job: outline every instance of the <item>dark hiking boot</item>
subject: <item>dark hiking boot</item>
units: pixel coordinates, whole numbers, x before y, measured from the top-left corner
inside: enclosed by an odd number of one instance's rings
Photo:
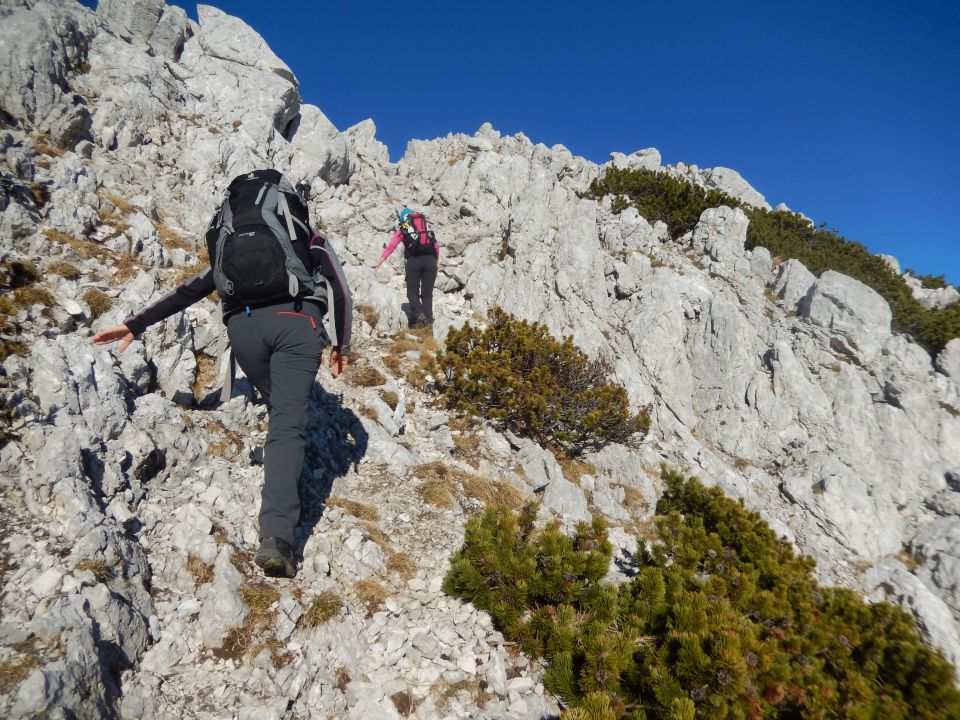
[[[256,564],[264,571],[265,575],[272,577],[284,577],[291,578],[296,575],[296,565],[291,546],[285,541],[278,538],[266,537],[261,540],[259,549],[256,554],[255,559]]]
[[[413,324],[413,328],[425,328],[433,324],[425,314],[419,314],[415,319]]]

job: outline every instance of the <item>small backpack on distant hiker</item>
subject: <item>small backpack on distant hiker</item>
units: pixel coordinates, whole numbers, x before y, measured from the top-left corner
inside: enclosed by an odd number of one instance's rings
[[[406,256],[436,255],[438,244],[435,233],[429,227],[427,217],[421,213],[405,209],[398,214],[399,225]]]
[[[312,295],[315,289],[309,253],[311,234],[308,209],[301,195],[279,171],[269,169],[255,171],[235,178],[228,187],[228,196],[216,214],[206,234],[206,239],[215,285],[225,305],[260,305],[279,300]]]

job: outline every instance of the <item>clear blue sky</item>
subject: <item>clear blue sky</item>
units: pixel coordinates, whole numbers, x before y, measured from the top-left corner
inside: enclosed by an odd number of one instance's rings
[[[782,202],[877,252],[896,255],[902,267],[960,282],[960,3],[946,0],[848,2],[711,1],[554,3],[493,0],[482,2],[263,2],[219,0],[211,4],[250,23],[298,76],[304,101],[317,105],[341,129],[371,117],[395,161],[411,138],[429,139],[453,132],[472,133],[487,120],[502,133],[523,132],[535,142],[563,145],[595,162],[605,162],[613,150],[628,153],[649,146],[660,149],[664,162],[732,167],[774,204]],[[184,7],[195,18],[195,5]]]

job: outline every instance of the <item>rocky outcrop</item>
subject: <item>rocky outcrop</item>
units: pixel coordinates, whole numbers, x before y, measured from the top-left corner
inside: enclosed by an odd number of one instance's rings
[[[454,471],[507,482],[517,493],[541,497],[541,521],[556,517],[567,526],[596,512],[606,517],[618,552],[636,552],[635,523],[648,520],[656,503],[661,462],[702,477],[761,512],[776,531],[816,558],[822,579],[902,604],[949,658],[960,657],[957,532],[960,527],[960,341],[954,340],[934,360],[906,337],[891,334],[889,308],[870,288],[835,272],[817,278],[795,259],[776,264],[764,248],[745,249],[747,217],[740,208],[710,208],[686,236],[672,240],[664,225],[582,195],[603,168],[569,152],[483,126],[474,134],[411,142],[402,160],[393,164],[370,119],[341,132],[317,108],[301,103],[296,77],[248,25],[211,7],[198,8],[199,24],[154,0],[110,0],[93,13],[76,4],[37,2],[3,9],[0,45],[22,60],[0,67],[0,99],[12,126],[1,135],[0,259],[33,262],[56,303],[16,307],[10,320],[27,351],[3,360],[0,391],[11,418],[0,452],[6,515],[2,530],[0,660],[23,670],[23,680],[0,701],[4,715],[194,717],[243,712],[252,717],[402,717],[409,704],[416,717],[516,718],[557,714],[559,705],[543,689],[541,668],[508,647],[485,614],[442,595],[439,585],[466,518],[483,504],[459,488],[449,508],[419,500],[435,461]],[[229,402],[215,406],[220,328],[215,302],[207,300],[155,327],[123,354],[89,346],[89,335],[167,292],[179,273],[202,267],[201,238],[210,214],[233,174],[270,165],[312,185],[311,216],[338,247],[357,305],[358,360],[382,372],[386,384],[371,389],[322,376],[311,398],[310,451],[304,475],[303,570],[296,582],[273,585],[267,621],[255,609],[259,578],[249,559],[255,537],[265,411],[238,390]],[[587,458],[593,469],[575,478],[538,445],[491,428],[460,428],[383,356],[414,364],[422,351],[405,335],[402,277],[389,266],[371,270],[403,204],[425,209],[444,243],[434,334],[479,318],[495,304],[569,337],[589,355],[606,359],[636,408],[649,405],[654,421],[651,439],[637,450],[615,445]],[[657,150],[612,155],[612,165],[675,173],[760,208],[766,201],[731,170],[662,165]],[[324,592],[339,598],[328,623],[314,627],[304,618]],[[380,584],[382,605],[364,600],[362,580]],[[107,295],[113,306],[95,310],[92,289]]]

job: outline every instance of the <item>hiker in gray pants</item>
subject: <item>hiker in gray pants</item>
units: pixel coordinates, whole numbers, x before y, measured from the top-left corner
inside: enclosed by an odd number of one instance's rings
[[[330,350],[330,369],[334,379],[347,368],[351,329],[351,296],[341,267],[332,246],[326,239],[313,233],[309,251],[315,277],[323,279],[321,296],[300,298],[254,307],[224,307],[224,320],[236,360],[250,381],[266,400],[269,408],[269,425],[265,447],[264,478],[260,516],[260,547],[254,559],[268,576],[294,577],[297,565],[292,550],[294,529],[300,517],[298,483],[305,450],[308,401],[324,348],[329,342],[322,323],[327,304],[331,300],[338,343]],[[182,310],[210,294],[215,288],[212,269],[207,268],[146,309],[126,319],[122,325],[99,332],[91,339],[94,344],[108,344],[119,340],[121,352],[149,326]]]
[[[308,400],[326,342],[323,330],[321,308],[309,302],[291,302],[234,314],[227,319],[227,329],[234,356],[249,380],[263,396],[269,408],[269,423],[264,453],[265,479],[262,493],[259,520],[261,537],[278,538],[293,546],[293,533],[301,512],[298,483],[305,450]]]

